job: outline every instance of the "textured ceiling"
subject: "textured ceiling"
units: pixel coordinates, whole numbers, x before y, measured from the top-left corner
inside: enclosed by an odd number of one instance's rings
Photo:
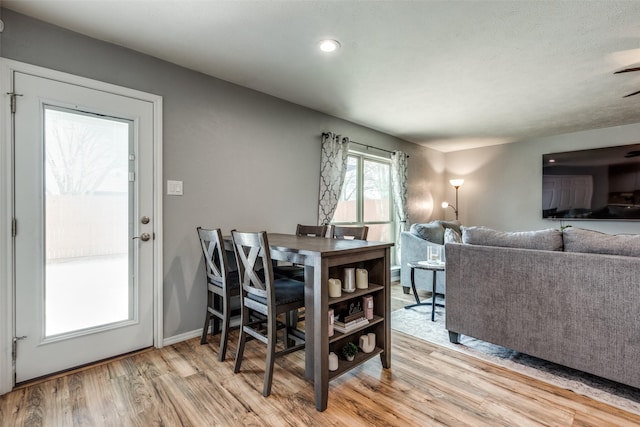
[[[640,90],[640,72],[614,75],[614,71],[640,63],[640,1],[258,1],[112,1],[2,0],[3,7],[106,41],[121,45],[177,64],[442,151],[449,151],[548,135],[640,122],[640,95],[623,99],[623,95]],[[317,42],[324,38],[337,38],[343,47],[329,56],[318,51]]]

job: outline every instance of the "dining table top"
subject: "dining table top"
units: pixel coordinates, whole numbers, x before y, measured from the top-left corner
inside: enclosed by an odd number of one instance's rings
[[[302,258],[306,257],[311,258],[317,256],[325,257],[333,255],[349,253],[356,253],[365,250],[378,249],[382,249],[394,246],[393,242],[382,242],[346,239],[333,239],[282,233],[267,233],[267,237],[271,252],[279,252],[298,255]],[[224,236],[225,245],[228,250],[233,250],[231,235]],[[301,259],[299,262],[304,263]]]
[[[326,255],[336,252],[342,252],[357,251],[364,248],[368,250],[374,247],[383,248],[395,245],[390,242],[380,242],[360,240],[321,238],[309,236],[300,236],[292,234],[274,233],[267,233],[268,242],[272,250],[280,248],[287,251],[297,250],[302,254],[306,253],[311,254],[321,254]]]

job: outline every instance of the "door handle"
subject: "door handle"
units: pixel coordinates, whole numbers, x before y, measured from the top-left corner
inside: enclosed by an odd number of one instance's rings
[[[141,241],[146,241],[150,240],[151,236],[149,233],[143,233],[139,236],[136,236],[132,238],[133,240],[138,239],[143,240]]]

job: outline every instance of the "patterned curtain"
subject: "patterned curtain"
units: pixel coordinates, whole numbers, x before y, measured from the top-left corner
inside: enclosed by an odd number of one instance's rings
[[[346,172],[347,159],[349,146],[349,138],[331,133],[322,133],[322,139],[320,181],[319,192],[318,219],[318,225],[324,225],[330,223],[335,212],[341,192]]]
[[[399,226],[397,227],[396,244],[396,252],[397,264],[400,264],[400,232],[409,230],[409,223],[407,203],[407,175],[408,155],[400,151],[396,151],[391,156],[391,170],[392,192],[394,207],[399,220]]]

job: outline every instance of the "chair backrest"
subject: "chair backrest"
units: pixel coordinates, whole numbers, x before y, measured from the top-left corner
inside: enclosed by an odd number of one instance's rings
[[[204,229],[197,226],[197,230],[205,262],[205,269],[208,282],[215,284],[219,286],[223,287],[230,272],[229,264],[224,247],[221,229]]]
[[[327,225],[307,225],[297,224],[296,235],[300,236],[321,237],[326,237],[327,231]]]
[[[245,293],[254,295],[266,299],[269,311],[265,311],[259,307],[250,307],[266,314],[271,311],[271,307],[275,302],[275,297],[273,287],[274,282],[272,264],[266,231],[256,232],[240,232],[232,229],[231,234],[239,272],[240,281],[242,289],[241,296],[244,305],[249,306],[249,302],[245,297]]]
[[[350,238],[357,240],[366,240],[368,232],[368,226],[342,226],[330,225],[330,234],[331,238],[337,239],[341,239]]]

